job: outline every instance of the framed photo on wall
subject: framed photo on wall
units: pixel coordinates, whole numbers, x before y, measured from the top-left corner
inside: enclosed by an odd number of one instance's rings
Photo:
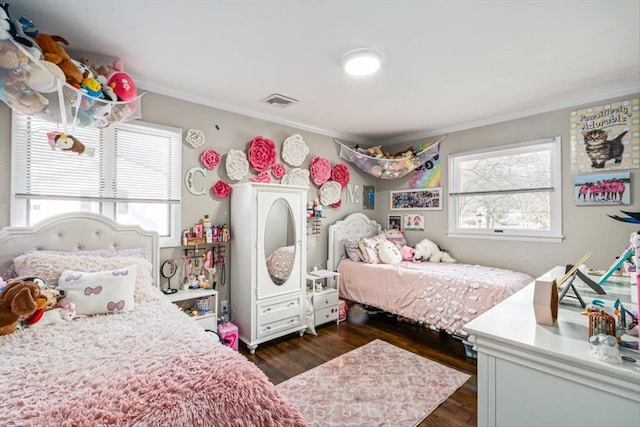
[[[576,206],[591,206],[596,205],[600,206],[615,205],[630,205],[631,185],[631,176],[630,172],[612,172],[608,173],[592,174],[575,175],[574,198]]]
[[[366,209],[375,209],[375,188],[374,186],[370,186],[364,185],[363,188],[363,208]]]
[[[433,188],[402,190],[390,190],[390,210],[442,210],[442,187],[435,187]]]
[[[402,226],[403,224],[402,219],[402,215],[388,215],[388,225],[387,229],[390,230],[402,230]]]
[[[405,214],[403,222],[405,232],[406,231],[424,231],[424,216],[419,214]]]

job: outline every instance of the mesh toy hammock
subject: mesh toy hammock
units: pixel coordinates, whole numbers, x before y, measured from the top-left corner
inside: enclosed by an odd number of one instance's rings
[[[349,147],[334,139],[334,141],[340,145],[340,157],[354,164],[360,169],[375,177],[383,179],[393,179],[402,177],[423,165],[438,155],[440,142],[446,138],[445,135],[425,149],[415,154],[411,158],[393,159],[379,158],[366,155],[357,149]]]
[[[141,94],[129,101],[116,101],[95,97],[67,83],[43,61],[33,56],[33,52],[17,41],[4,29],[0,26],[0,51],[7,50],[21,60],[16,68],[10,70],[0,65],[0,74],[3,78],[0,82],[0,100],[11,108],[24,114],[63,125],[64,133],[68,133],[67,125],[84,127],[103,128],[113,124],[141,118]],[[22,76],[14,81],[8,80],[8,75]]]

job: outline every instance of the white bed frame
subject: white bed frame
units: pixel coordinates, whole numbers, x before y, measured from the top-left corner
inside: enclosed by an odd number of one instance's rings
[[[159,250],[157,233],[145,230],[138,226],[130,226],[117,224],[109,218],[98,214],[80,213],[64,214],[51,217],[31,227],[6,227],[0,230],[0,274],[4,273],[9,267],[13,259],[27,251],[40,250],[69,251],[107,249],[114,249],[149,248],[149,260],[153,265],[152,273],[155,286],[159,286]]]
[[[345,247],[345,241],[352,238],[368,238],[377,235],[381,232],[381,226],[375,221],[370,219],[365,215],[361,213],[355,213],[349,215],[342,220],[338,221],[329,227],[329,234],[328,238],[329,242],[328,252],[327,269],[333,271],[337,271],[338,266],[343,259],[347,258]]]

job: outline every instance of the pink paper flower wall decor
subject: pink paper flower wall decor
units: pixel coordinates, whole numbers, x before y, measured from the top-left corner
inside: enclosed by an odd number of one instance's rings
[[[333,168],[331,172],[331,180],[335,181],[339,183],[343,189],[347,186],[350,180],[350,173],[348,167],[344,164],[336,164]]]
[[[321,185],[328,181],[331,175],[331,169],[330,164],[328,159],[322,157],[316,156],[311,160],[309,168],[311,177],[313,183],[317,185]]]
[[[285,175],[286,171],[286,170],[285,166],[281,163],[277,163],[273,166],[272,171],[272,173],[275,178],[280,179]]]
[[[211,170],[218,166],[220,162],[220,154],[216,150],[210,149],[206,149],[201,155],[200,159],[203,165],[209,170]]]
[[[271,178],[269,174],[265,171],[261,172],[256,176],[249,179],[249,181],[253,182],[264,183],[269,183],[271,182]]]
[[[251,141],[248,153],[248,159],[250,164],[256,171],[261,172],[268,170],[274,166],[276,162],[276,150],[275,143],[271,140],[261,136],[257,136]]]
[[[231,187],[225,182],[221,180],[218,180],[214,185],[212,188],[213,193],[216,197],[223,198],[227,198],[229,195],[231,191]]]

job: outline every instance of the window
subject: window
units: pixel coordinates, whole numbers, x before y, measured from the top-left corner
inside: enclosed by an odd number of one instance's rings
[[[157,231],[162,246],[179,246],[180,228],[181,170],[181,130],[138,121],[120,124],[102,129],[86,128],[77,128],[70,132],[90,150],[95,150],[92,155],[71,153],[52,148],[47,139],[47,132],[60,129],[56,124],[14,112],[12,122],[12,185],[11,224],[15,226],[32,225],[50,216],[73,211],[86,211],[104,214],[122,224],[138,225],[146,229]]]
[[[451,155],[448,162],[449,170],[449,235],[453,237],[476,237],[522,240],[539,240],[548,239],[559,242],[562,238],[561,219],[561,186],[560,137],[546,139]]]

